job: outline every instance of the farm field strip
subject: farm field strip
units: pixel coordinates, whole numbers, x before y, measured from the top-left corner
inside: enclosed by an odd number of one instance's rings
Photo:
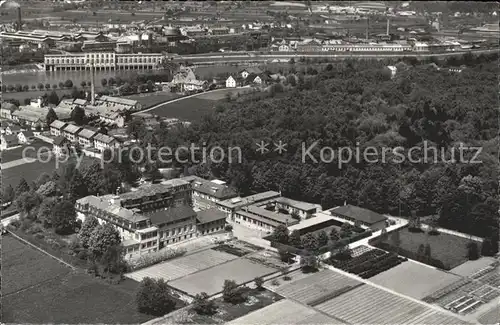
[[[257,324],[262,325],[285,324],[335,324],[333,323],[341,324],[341,322],[337,322],[333,319],[303,305],[287,299],[284,299],[280,301],[227,323],[229,325],[240,325]]]
[[[251,281],[256,277],[264,276],[276,272],[277,270],[251,261],[243,258],[240,258],[188,275],[170,282],[169,285],[174,288],[194,296],[195,295],[202,292],[206,292],[208,295],[212,295],[222,291],[223,284],[225,280],[232,280],[239,284]]]
[[[282,295],[306,304],[310,303],[324,296],[336,291],[362,284],[361,282],[347,277],[329,270],[323,270],[306,278],[301,279],[285,285],[277,289],[276,292]]]
[[[196,272],[237,258],[238,257],[224,252],[208,249],[190,255],[184,256],[148,267],[126,274],[126,276],[137,281],[141,281],[145,277],[158,278],[162,278],[166,281],[180,278]]]
[[[374,287],[369,285],[364,285],[347,293],[316,306],[317,309],[340,318],[350,323],[391,324],[406,324],[414,322],[419,318],[423,318],[430,319],[434,318],[441,319],[451,318],[454,323],[462,323],[461,320],[445,315],[440,316],[438,312],[418,303]],[[426,323],[424,324],[442,324],[440,323]],[[418,323],[424,323],[422,320]]]
[[[58,277],[70,273],[70,269],[48,256],[23,243],[12,237],[7,235],[2,237],[2,294],[5,296],[33,286],[38,284]],[[32,270],[25,268],[26,262],[38,267],[37,273],[33,274]]]
[[[400,293],[417,299],[421,299],[436,291],[445,287],[455,282],[460,279],[459,277],[443,271],[425,266],[412,261],[408,261],[377,275],[371,278],[370,281],[374,283]]]

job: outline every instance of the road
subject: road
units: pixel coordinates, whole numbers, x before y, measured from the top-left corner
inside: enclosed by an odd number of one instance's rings
[[[138,115],[158,108],[164,105],[169,104],[175,102],[193,97],[200,96],[204,94],[231,89],[240,89],[249,88],[247,87],[238,87],[234,88],[225,88],[217,89],[200,93],[198,93],[191,95],[174,99],[169,100],[162,102],[144,110],[142,110],[138,112],[133,113],[132,115]]]
[[[15,215],[9,217],[1,220],[1,222],[2,226],[7,227],[5,226],[9,225],[12,221],[19,220],[20,215],[19,214],[15,214]]]

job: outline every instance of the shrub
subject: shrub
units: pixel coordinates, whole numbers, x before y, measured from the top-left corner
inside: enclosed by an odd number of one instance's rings
[[[174,249],[166,249],[155,252],[150,253],[146,255],[141,256],[138,258],[128,261],[128,266],[131,271],[153,265],[170,259],[184,255],[186,253],[186,249],[178,248]]]
[[[467,244],[468,254],[469,261],[470,260],[475,260],[479,259],[479,251],[478,244],[475,242],[471,242]]]
[[[258,290],[262,290],[263,288],[263,284],[264,282],[262,278],[260,277],[256,277],[254,280],[255,285]]]
[[[84,250],[82,250],[77,253],[77,257],[81,260],[86,260],[88,256],[87,252]]]
[[[13,221],[12,221],[9,225],[16,230],[21,226],[21,224],[20,220],[15,220]]]
[[[32,224],[31,220],[25,218],[21,221],[20,226],[20,230],[24,232],[31,228],[31,224]]]
[[[193,309],[197,314],[204,315],[212,315],[216,313],[217,309],[215,304],[214,301],[210,300],[208,294],[204,292],[203,292],[199,294],[197,294],[194,298],[193,305]]]
[[[35,238],[41,240],[45,238],[44,234],[40,233],[36,233],[34,236]]]
[[[26,230],[26,233],[31,234],[36,234],[41,233],[45,230],[43,228],[40,224],[33,223],[30,227],[30,228]]]
[[[238,286],[234,281],[230,280],[225,280],[223,287],[223,297],[224,301],[229,303],[236,304],[244,302],[246,299],[243,295],[243,288],[239,287]]]
[[[227,231],[231,231],[233,230],[233,226],[229,224],[226,224],[224,228],[226,232]]]

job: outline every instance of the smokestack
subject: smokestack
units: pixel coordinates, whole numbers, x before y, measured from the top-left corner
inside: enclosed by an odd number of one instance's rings
[[[21,7],[18,7],[17,10],[18,26],[18,30],[22,30],[22,22]]]
[[[91,68],[91,105],[94,105],[95,103],[95,86],[94,69],[94,65],[92,61],[90,68]]]
[[[365,37],[367,41],[369,37],[369,17],[367,17],[367,24],[366,29],[366,33]]]
[[[388,16],[387,19],[387,24],[386,35],[389,36],[390,30],[390,20]]]

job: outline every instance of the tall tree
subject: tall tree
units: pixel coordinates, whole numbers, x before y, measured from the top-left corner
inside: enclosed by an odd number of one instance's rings
[[[15,196],[15,192],[12,186],[13,185],[8,184],[2,192],[2,203],[12,202],[13,201]]]
[[[279,243],[286,244],[288,244],[289,240],[289,232],[287,227],[283,225],[279,225],[275,228],[274,229],[272,235],[273,240]]]
[[[69,234],[75,231],[76,223],[76,213],[75,209],[74,204],[66,200],[58,200],[53,207],[53,211],[51,221],[56,233],[61,234]]]
[[[204,315],[214,315],[217,310],[217,308],[213,300],[210,300],[208,294],[205,292],[201,292],[203,293],[197,294],[194,298],[193,305],[193,309],[197,314]]]
[[[223,297],[224,301],[229,303],[236,304],[241,303],[245,301],[245,297],[243,295],[242,289],[237,285],[235,281],[230,280],[226,280],[224,281],[223,290]]]
[[[311,233],[307,233],[302,239],[302,245],[306,250],[314,252],[315,251],[318,249],[319,245],[317,238]]]
[[[67,198],[72,202],[74,202],[79,199],[88,195],[88,189],[85,183],[85,181],[82,175],[80,174],[79,169],[75,169],[72,177],[68,185],[68,187]]]
[[[113,225],[108,223],[106,224],[97,226],[92,232],[88,242],[89,249],[92,253],[94,257],[101,257],[107,250],[110,247],[118,245],[121,243],[121,238],[119,233]]]
[[[139,313],[140,312],[156,316],[162,316],[172,311],[175,307],[175,303],[170,290],[166,282],[162,279],[157,280],[147,277],[142,280],[138,291],[136,294],[136,302]]]
[[[50,107],[47,113],[46,118],[46,122],[47,126],[51,126],[49,125],[56,120],[58,120],[58,116],[57,115],[52,107]]]
[[[86,120],[87,121],[84,108],[80,106],[76,106],[71,113],[71,118],[75,123],[77,125],[82,125],[86,124]]]
[[[98,220],[94,217],[90,215],[86,217],[78,234],[79,240],[80,238],[81,243],[84,248],[88,248],[89,244],[90,238],[93,232],[99,225],[99,224]]]
[[[49,104],[58,105],[60,100],[58,95],[57,94],[53,89],[47,97],[47,101]]]
[[[24,178],[21,178],[16,188],[15,192],[15,196],[17,197],[21,195],[22,193],[29,192],[30,190],[30,188],[28,184]]]

